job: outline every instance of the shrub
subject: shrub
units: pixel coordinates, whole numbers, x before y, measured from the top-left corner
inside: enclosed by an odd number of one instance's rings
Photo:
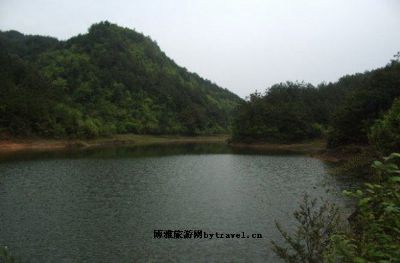
[[[384,117],[376,122],[372,127],[368,135],[369,141],[377,150],[383,154],[387,154],[393,152],[400,151],[400,98],[396,99],[391,108],[384,116]]]
[[[337,237],[336,247],[338,247],[337,254],[346,262],[400,262],[400,170],[397,164],[400,159],[400,154],[394,153],[385,158],[383,162],[379,161],[375,161],[372,166],[378,183],[374,184],[366,183],[364,189],[345,193],[358,199],[357,209],[352,221],[352,232],[343,234]]]
[[[16,261],[14,257],[10,254],[7,247],[5,246],[0,246],[0,262],[5,263],[15,263]]]
[[[281,246],[272,240],[273,251],[286,262],[291,263],[297,262],[312,263],[317,263],[324,262],[326,252],[332,244],[330,236],[337,232],[339,217],[338,209],[334,206],[326,202],[319,206],[316,199],[310,200],[307,194],[305,195],[299,209],[293,213],[298,224],[295,232],[293,236],[289,235],[286,231],[283,230],[279,223],[275,223],[287,246]]]
[[[299,262],[303,263],[322,262],[353,262],[357,263],[380,262],[400,262],[400,170],[398,165],[400,161],[400,153],[392,153],[389,157],[384,157],[382,161],[374,161],[372,165],[375,183],[366,183],[364,188],[351,192],[345,191],[345,194],[357,198],[356,210],[350,218],[350,231],[338,231],[338,209],[330,208],[326,205],[317,208],[316,203],[305,198],[299,210],[294,213],[296,219],[299,223],[295,232],[292,236],[286,232],[277,224],[278,229],[286,242],[286,247],[280,246],[273,242],[273,250],[286,262],[294,263]]]

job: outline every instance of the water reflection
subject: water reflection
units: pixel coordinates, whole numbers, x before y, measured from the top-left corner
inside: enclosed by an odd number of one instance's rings
[[[202,154],[240,154],[285,155],[301,155],[301,154],[279,149],[273,150],[267,150],[260,148],[259,149],[255,148],[237,147],[221,143],[212,143],[208,144],[196,143],[187,143],[183,144],[164,144],[137,146],[133,145],[131,146],[106,146],[83,148],[75,148],[56,150],[27,150],[12,152],[0,153],[0,161],[12,161],[31,160],[46,159],[69,158],[128,158],[149,157],[179,155]]]

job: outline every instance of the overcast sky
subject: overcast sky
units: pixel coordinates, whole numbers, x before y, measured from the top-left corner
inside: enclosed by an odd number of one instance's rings
[[[257,90],[263,91],[272,84],[288,80],[306,81],[315,84],[325,81],[334,81],[343,75],[372,69],[383,66],[390,61],[400,48],[400,0],[199,0],[193,1],[175,0],[0,0],[0,31],[14,29],[27,34],[37,34],[54,36],[60,39],[66,39],[74,35],[87,32],[88,27],[93,23],[105,20],[142,32],[157,41],[163,51],[180,65],[244,97]]]

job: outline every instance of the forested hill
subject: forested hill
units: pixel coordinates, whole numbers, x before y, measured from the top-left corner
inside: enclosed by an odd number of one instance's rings
[[[279,142],[292,142],[305,140],[325,135],[331,148],[348,144],[367,144],[394,145],[391,150],[400,150],[400,144],[399,137],[400,131],[398,110],[400,101],[394,104],[395,99],[400,97],[400,52],[397,57],[384,67],[362,73],[344,76],[334,83],[323,83],[315,87],[310,84],[289,82],[273,85],[263,94],[257,93],[251,94],[249,99],[239,106],[233,128],[235,141],[248,141],[257,140]],[[389,143],[399,141],[397,144]]]
[[[79,35],[63,42],[51,37],[24,35],[16,31],[0,32],[0,133],[4,136],[28,136],[32,135],[50,137],[91,137],[116,133],[163,134],[207,134],[228,132],[232,111],[241,101],[238,96],[197,75],[177,65],[161,51],[157,44],[148,37],[133,30],[115,25],[108,22],[102,22],[91,26],[87,34]]]

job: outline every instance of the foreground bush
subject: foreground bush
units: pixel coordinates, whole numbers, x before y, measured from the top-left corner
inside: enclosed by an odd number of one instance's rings
[[[331,236],[337,232],[339,217],[338,209],[335,207],[325,202],[323,205],[319,206],[316,199],[310,200],[308,196],[305,195],[298,211],[293,213],[298,224],[295,232],[292,236],[282,229],[279,223],[275,223],[278,229],[285,241],[286,246],[281,246],[272,240],[273,251],[286,262],[290,263],[301,262],[318,263],[323,262],[326,257],[326,252],[332,245]]]
[[[358,199],[357,209],[352,222],[352,231],[335,237],[336,241],[337,252],[345,262],[400,262],[400,170],[398,166],[400,158],[400,154],[394,153],[385,158],[383,162],[375,161],[372,166],[374,169],[377,182],[373,184],[365,183],[365,189],[346,193]]]
[[[393,104],[390,110],[385,114],[383,118],[377,121],[372,127],[370,132],[368,136],[371,145],[375,146],[376,149],[382,153],[385,154],[395,151],[400,151],[400,98],[398,98]]]
[[[4,247],[0,246],[0,263],[15,263],[16,261],[14,257],[10,254],[7,247]]]
[[[374,183],[366,183],[364,188],[353,192],[344,191],[348,195],[354,197],[358,200],[355,211],[349,219],[350,231],[338,231],[337,210],[327,209],[328,205],[319,207],[305,199],[299,210],[295,214],[296,219],[299,223],[294,234],[290,235],[282,230],[278,223],[278,228],[288,246],[282,247],[273,242],[273,247],[278,256],[290,263],[300,262],[304,263],[323,262],[353,262],[357,263],[378,262],[400,262],[400,171],[399,167],[400,153],[393,153],[389,156],[382,159],[384,161],[374,161],[372,167],[374,174]]]

